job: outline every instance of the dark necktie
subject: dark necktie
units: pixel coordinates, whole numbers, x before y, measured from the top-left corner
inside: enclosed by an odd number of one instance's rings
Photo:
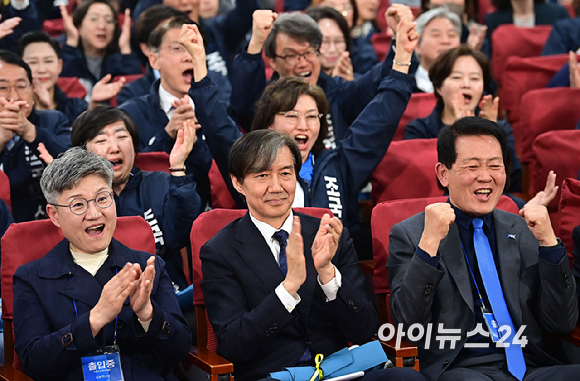
[[[488,240],[483,230],[483,220],[479,218],[473,218],[474,234],[474,245],[479,269],[484,285],[495,319],[498,323],[499,327],[505,326],[509,326],[511,330],[511,334],[503,341],[510,346],[505,348],[508,369],[512,375],[521,381],[526,371],[526,366],[521,345],[512,343],[512,339],[516,336],[516,332],[503,295],[503,291],[500,283],[491,248]]]
[[[279,265],[282,272],[285,277],[288,270],[287,266],[286,249],[288,236],[288,232],[283,230],[279,230],[274,233],[273,238],[278,241],[280,246]]]
[[[282,272],[286,277],[288,270],[287,265],[286,248],[287,246],[288,232],[283,230],[279,230],[274,233],[273,238],[279,242],[280,246],[279,265]],[[312,358],[311,352],[310,352],[308,346],[299,361],[299,364],[304,364],[309,362]]]

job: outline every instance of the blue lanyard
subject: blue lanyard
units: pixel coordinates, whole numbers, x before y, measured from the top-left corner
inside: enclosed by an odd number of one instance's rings
[[[479,289],[475,278],[468,258],[464,247],[463,242],[461,242],[462,248],[466,261],[468,265],[469,270],[473,280],[481,302],[483,309],[486,310],[486,308],[481,294]]]
[[[118,318],[118,314],[115,319],[114,339],[113,345],[116,345],[117,333],[117,328]],[[76,301],[73,297],[73,304],[75,312],[77,319],[77,321],[79,317],[78,312]],[[71,280],[72,279],[71,274],[69,271],[69,280]],[[116,267],[116,274],[118,273],[118,269]]]

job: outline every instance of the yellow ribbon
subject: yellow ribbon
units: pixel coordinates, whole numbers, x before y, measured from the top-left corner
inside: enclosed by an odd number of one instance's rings
[[[320,366],[321,363],[324,358],[324,355],[319,353],[315,357],[315,362],[316,370],[313,375],[309,381],[315,381],[317,377],[319,379],[317,380],[322,380],[324,376],[322,368]]]

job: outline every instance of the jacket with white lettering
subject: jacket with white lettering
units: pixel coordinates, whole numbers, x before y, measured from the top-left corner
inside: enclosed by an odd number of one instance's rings
[[[20,222],[46,218],[45,206],[46,201],[40,188],[40,178],[45,167],[45,163],[39,158],[40,154],[37,149],[39,143],[43,142],[50,154],[54,157],[68,149],[71,145],[70,140],[70,124],[66,116],[59,111],[51,110],[33,110],[27,119],[36,127],[37,137],[31,144],[20,138],[16,138],[7,145],[0,153],[2,168],[10,180],[11,201],[14,220]]]
[[[358,205],[358,194],[384,156],[397,128],[400,119],[407,106],[412,90],[413,76],[392,71],[381,83],[377,94],[349,128],[344,139],[337,142],[337,148],[318,152],[314,157],[313,178],[309,189],[301,180],[301,184],[305,192],[305,206],[329,208],[351,232],[359,229]],[[206,141],[230,191],[235,198],[239,196],[232,186],[227,167],[227,155],[231,146],[241,135],[236,123],[228,116],[224,105],[219,101],[217,86],[206,77],[198,83],[192,82],[189,93],[198,107],[196,115],[199,121],[204,127]]]
[[[142,172],[138,167],[133,167],[128,182],[119,195],[115,195],[115,200],[118,216],[141,216],[149,223],[154,234],[157,252],[166,261],[166,270],[173,283],[183,289],[188,286],[184,272],[180,249],[189,245],[189,238],[192,224],[195,218],[199,215],[201,202],[196,190],[196,185],[192,175],[177,177],[164,172]]]

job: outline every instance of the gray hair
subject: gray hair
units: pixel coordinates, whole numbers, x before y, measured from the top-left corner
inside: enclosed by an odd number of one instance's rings
[[[61,154],[48,165],[43,172],[40,182],[41,189],[48,203],[56,204],[59,196],[66,190],[72,189],[80,183],[82,179],[90,175],[100,176],[111,188],[114,174],[111,163],[102,156],[96,154],[81,147],[73,147]]]
[[[265,55],[270,58],[276,58],[276,36],[281,33],[285,34],[300,43],[306,42],[316,49],[319,49],[322,42],[322,34],[316,22],[308,15],[298,12],[281,14],[273,24],[272,30],[264,42],[264,47]]]
[[[442,6],[428,11],[420,15],[416,20],[416,30],[419,35],[419,42],[420,44],[423,35],[423,31],[429,23],[435,19],[443,18],[447,19],[452,23],[456,30],[459,36],[461,36],[462,30],[462,24],[461,20],[458,15],[451,11],[449,9],[447,6]]]

